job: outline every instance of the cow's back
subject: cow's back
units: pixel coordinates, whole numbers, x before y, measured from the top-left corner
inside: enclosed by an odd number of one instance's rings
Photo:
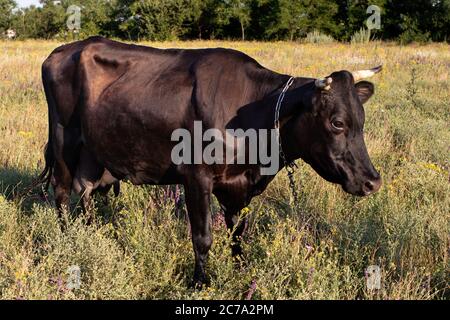
[[[69,125],[72,115],[77,116],[76,106],[78,105],[83,86],[94,95],[91,104],[96,104],[102,93],[109,94],[104,90],[126,72],[127,74],[111,91],[126,87],[127,82],[134,87],[133,94],[140,94],[156,99],[161,98],[165,99],[171,96],[179,96],[183,89],[191,91],[195,103],[191,107],[197,108],[196,112],[205,122],[212,121],[214,125],[221,125],[214,118],[220,117],[219,122],[228,116],[221,113],[229,113],[228,117],[235,113],[239,107],[264,96],[268,92],[264,85],[265,80],[272,85],[274,74],[261,66],[252,58],[238,51],[220,48],[208,49],[170,49],[162,50],[144,46],[125,44],[100,37],[92,37],[87,39],[62,46],[54,50],[44,63],[42,70],[44,86],[52,91],[54,97],[57,101],[59,120],[63,125]],[[110,82],[104,80],[107,70],[117,69]],[[86,65],[95,60],[95,67],[90,70]],[[211,119],[207,119],[208,114],[215,114]],[[120,63],[124,63],[124,68],[120,68]],[[122,96],[127,97],[126,91]],[[119,96],[116,90],[115,97]]]

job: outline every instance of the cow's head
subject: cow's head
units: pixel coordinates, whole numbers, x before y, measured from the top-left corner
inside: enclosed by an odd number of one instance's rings
[[[296,130],[297,140],[302,142],[302,158],[313,167],[315,171],[328,181],[342,185],[344,190],[352,195],[366,196],[376,192],[380,189],[382,181],[380,175],[375,169],[369,157],[365,143],[363,133],[365,118],[365,114],[363,106],[371,97],[374,93],[374,85],[366,81],[358,81],[372,76],[381,71],[381,67],[370,70],[365,70],[352,73],[347,71],[336,72],[325,78],[316,80],[315,87],[309,96],[308,101],[310,112],[298,119],[301,123],[302,130]]]

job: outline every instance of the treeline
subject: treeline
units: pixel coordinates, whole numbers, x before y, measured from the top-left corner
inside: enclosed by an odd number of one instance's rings
[[[131,40],[221,39],[270,40],[296,40],[304,38],[313,31],[317,34],[326,35],[340,41],[348,41],[366,26],[366,21],[372,15],[366,10],[371,4],[381,8],[381,28],[372,30],[371,36],[378,39],[397,40],[404,42],[448,41],[450,37],[450,0],[282,0],[66,0],[56,1],[42,0],[39,7],[18,8],[14,0],[0,0],[0,35],[9,29],[15,30],[17,38],[82,38],[92,35],[100,35]],[[70,31],[66,21],[74,15],[68,8],[72,5],[79,6],[81,19],[80,30]]]

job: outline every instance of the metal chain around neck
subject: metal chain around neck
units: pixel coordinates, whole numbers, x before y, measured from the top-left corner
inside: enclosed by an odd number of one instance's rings
[[[280,130],[280,113],[282,104],[286,93],[292,85],[295,79],[292,76],[288,81],[280,94],[276,105],[275,114],[274,126],[276,131],[279,147],[279,153],[288,174],[289,182],[290,187],[293,198],[294,206],[298,206],[298,193],[296,187],[294,175],[296,166],[294,162],[288,162],[285,154],[283,150],[282,145]]]

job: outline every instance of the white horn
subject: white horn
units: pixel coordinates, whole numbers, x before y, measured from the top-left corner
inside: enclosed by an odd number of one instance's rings
[[[376,74],[382,71],[383,67],[382,65],[379,66],[369,70],[363,70],[357,71],[352,73],[355,82],[372,77]]]
[[[333,81],[334,80],[330,77],[323,79],[317,79],[315,82],[316,87],[322,90],[328,91],[331,89],[331,85]]]

